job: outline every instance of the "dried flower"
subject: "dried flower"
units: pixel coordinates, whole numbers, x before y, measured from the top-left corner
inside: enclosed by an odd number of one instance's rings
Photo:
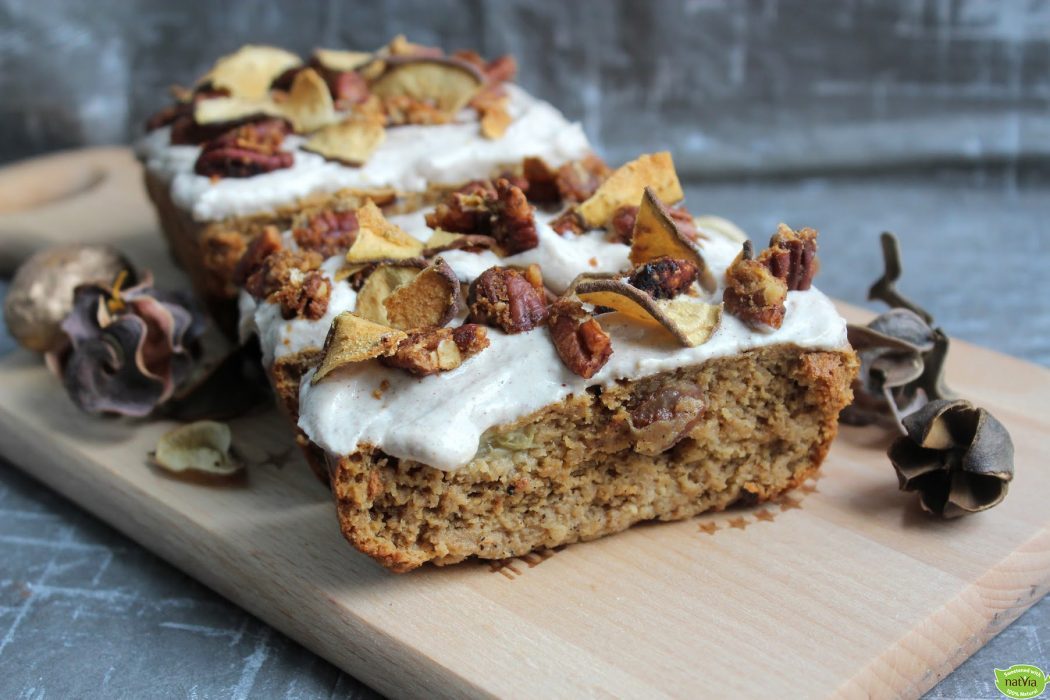
[[[180,293],[157,290],[152,287],[152,277],[147,271],[139,284],[122,290],[124,275],[119,276],[111,288],[92,283],[79,286],[74,291],[73,309],[61,325],[71,342],[67,352],[49,354],[48,362],[62,377],[67,391],[76,405],[87,412],[143,416],[168,399],[190,374],[198,341],[203,329],[203,321],[187,297]]]
[[[962,400],[934,400],[902,420],[906,434],[898,438],[889,449],[888,455],[897,473],[901,490],[920,492],[923,510],[946,518],[953,518],[991,508],[1003,500],[1013,475],[1013,444],[1005,427],[987,411]]]

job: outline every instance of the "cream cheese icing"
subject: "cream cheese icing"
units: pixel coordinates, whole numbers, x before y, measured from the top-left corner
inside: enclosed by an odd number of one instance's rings
[[[613,353],[608,363],[591,379],[583,379],[565,368],[543,326],[523,334],[507,335],[495,329],[489,330],[490,346],[454,370],[422,378],[370,361],[342,370],[316,385],[311,384],[312,371],[305,376],[301,386],[299,425],[310,439],[332,454],[351,454],[359,444],[371,444],[396,457],[422,462],[443,470],[454,470],[468,463],[476,454],[484,431],[516,420],[594,385],[607,385],[621,379],[635,379],[764,346],[788,344],[811,349],[840,349],[847,346],[845,322],[825,295],[815,289],[788,292],[785,319],[780,329],[757,332],[727,313],[708,342],[693,348],[679,346],[671,337],[615,314],[601,315],[601,324],[612,338]],[[724,280],[724,271],[738,251],[738,243],[714,236],[700,246],[717,279]],[[384,382],[389,383],[378,399],[373,393]],[[706,301],[721,298],[718,290]]]
[[[152,131],[140,140],[136,150],[150,172],[168,183],[174,202],[199,222],[263,212],[316,192],[332,192],[345,188],[369,189],[390,188],[406,193],[424,192],[431,184],[456,185],[532,155],[542,158],[553,166],[581,157],[592,151],[579,123],[570,123],[557,109],[514,85],[508,85],[509,108],[513,121],[501,139],[482,138],[479,125],[473,116],[445,125],[401,126],[387,129],[386,140],[363,167],[347,167],[302,150],[303,137],[289,136],[284,146],[296,154],[293,167],[247,178],[230,178],[213,181],[192,171],[201,147],[190,145],[171,145],[168,126]]]

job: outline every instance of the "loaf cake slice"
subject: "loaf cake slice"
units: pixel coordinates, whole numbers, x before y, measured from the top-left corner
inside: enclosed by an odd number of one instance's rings
[[[310,357],[285,378],[284,395],[301,374],[298,400],[288,401],[317,466],[328,468],[343,533],[354,546],[398,572],[427,563],[450,564],[468,557],[501,558],[611,534],[642,520],[674,520],[739,502],[768,500],[803,481],[819,467],[836,432],[838,411],[851,400],[850,383],[858,367],[841,318],[830,301],[810,284],[817,268],[815,231],[781,226],[761,252],[719,219],[695,219],[676,203],[683,197],[668,154],[654,154],[625,165],[597,184],[587,198],[546,213],[528,207],[529,223],[493,209],[488,236],[532,225],[537,243],[526,251],[504,256],[492,248],[445,250],[419,260],[385,261],[363,270],[350,253],[329,263],[364,278],[363,286],[343,292],[320,352],[316,327]],[[456,222],[462,193],[450,195],[425,220],[439,231]],[[260,334],[268,346],[284,344],[280,334]]]
[[[222,59],[190,89],[176,89],[175,103],[152,117],[136,149],[143,164],[146,187],[176,261],[187,270],[195,288],[224,328],[230,331],[236,324],[237,264],[253,239],[268,226],[287,230],[305,210],[354,209],[371,200],[389,213],[414,211],[473,178],[498,175],[532,155],[555,168],[588,155],[591,149],[578,124],[568,122],[553,106],[532,97],[512,82],[517,66],[509,55],[487,62],[469,50],[446,55],[439,49],[412,44],[399,36],[378,50],[369,52],[319,50],[305,63],[296,55],[272,47],[248,46]]]

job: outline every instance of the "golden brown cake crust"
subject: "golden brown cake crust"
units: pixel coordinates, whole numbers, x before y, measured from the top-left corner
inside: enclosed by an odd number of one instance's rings
[[[459,471],[445,472],[414,462],[399,460],[367,446],[353,454],[331,460],[332,480],[342,532],[355,547],[399,573],[429,562],[444,566],[470,557],[503,558],[615,533],[643,520],[676,520],[737,503],[766,501],[803,482],[819,468],[836,433],[838,413],[852,399],[850,385],[858,364],[853,351],[813,351],[782,345],[752,351],[570,397],[511,424],[488,432],[475,459]],[[646,456],[633,449],[631,411],[647,397],[667,387],[698,388],[706,409],[684,439],[657,456]]]

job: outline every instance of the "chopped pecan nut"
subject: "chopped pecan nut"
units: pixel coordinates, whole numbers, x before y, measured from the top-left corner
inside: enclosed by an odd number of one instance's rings
[[[520,187],[525,191],[529,201],[542,205],[552,205],[561,202],[561,193],[557,186],[556,171],[551,169],[543,159],[535,157],[528,157],[523,160],[522,167],[522,177],[526,184]]]
[[[263,231],[254,237],[238,261],[234,269],[233,280],[238,286],[243,286],[254,271],[260,267],[265,259],[283,248],[280,232],[273,226],[266,226]]]
[[[639,209],[637,205],[625,205],[618,208],[614,213],[608,225],[610,236],[613,241],[630,245],[632,240],[633,232]],[[670,207],[666,210],[677,227],[679,232],[686,238],[695,242],[699,237],[699,233],[696,228],[694,218],[690,212],[683,207]]]
[[[485,271],[470,284],[467,301],[471,321],[499,328],[509,334],[525,332],[543,324],[547,317],[547,308],[543,297],[521,273],[512,268],[494,267]]]
[[[317,320],[323,317],[327,309],[332,288],[331,281],[317,269],[304,273],[293,272],[285,283],[268,298],[280,306],[283,319],[302,318]]]
[[[552,229],[561,235],[571,234],[578,235],[582,234],[585,230],[582,221],[576,212],[571,209],[564,212],[550,223]]]
[[[787,286],[785,282],[774,275],[766,265],[753,258],[753,249],[747,241],[742,252],[729,267],[726,273],[726,286],[723,296],[726,311],[753,327],[767,326],[773,328],[780,328],[786,311],[784,303],[787,295]]]
[[[358,228],[358,219],[355,211],[351,209],[341,211],[326,209],[309,215],[297,225],[293,227],[293,237],[300,248],[317,251],[326,258],[346,251],[354,242]]]
[[[577,203],[582,202],[589,198],[612,172],[602,159],[595,155],[591,154],[579,160],[568,162],[559,167],[555,176],[555,183],[563,201],[570,203]]]
[[[655,456],[673,447],[685,437],[700,421],[704,414],[705,407],[700,390],[690,385],[664,387],[647,396],[631,410],[629,426],[634,443],[635,451],[648,456]]]
[[[244,287],[253,296],[260,299],[267,298],[289,283],[294,284],[293,278],[301,282],[306,273],[318,269],[323,261],[322,255],[314,251],[294,251],[283,249],[266,256],[246,280]]]
[[[555,349],[565,365],[574,373],[584,378],[590,378],[604,366],[613,352],[609,335],[602,329],[599,323],[584,310],[581,303],[573,299],[563,298],[558,300],[550,307],[548,325]]]
[[[205,144],[194,166],[194,170],[197,174],[209,177],[248,177],[290,167],[294,160],[293,154],[280,148],[289,129],[287,123],[279,119],[268,119],[246,124],[225,132]]]
[[[512,255],[535,248],[540,244],[532,210],[523,191],[505,179],[498,179],[495,184],[497,199],[492,206],[492,235],[508,255]]]
[[[539,241],[532,210],[523,191],[505,178],[500,178],[494,183],[487,181],[474,181],[445,197],[435,210],[426,216],[426,224],[432,228],[455,233],[487,235],[492,236],[507,256],[537,247]]]
[[[382,98],[382,106],[388,125],[394,126],[405,125],[434,125],[448,123],[454,115],[450,115],[433,105],[405,95],[394,95]]]
[[[636,267],[631,273],[628,279],[628,283],[637,288],[646,292],[656,299],[671,299],[687,290],[697,279],[699,271],[695,264],[687,260],[668,257],[660,257]]]
[[[457,368],[467,359],[489,346],[485,327],[474,324],[468,324],[455,329],[444,327],[411,332],[406,339],[401,341],[392,355],[380,358],[381,364],[405,370],[416,376],[427,376],[442,371],[447,371]]]
[[[769,247],[761,252],[757,260],[767,266],[773,275],[783,280],[790,291],[809,289],[813,278],[820,266],[816,256],[817,246],[817,233],[814,229],[806,228],[795,231],[782,223],[776,233],[772,236]]]

